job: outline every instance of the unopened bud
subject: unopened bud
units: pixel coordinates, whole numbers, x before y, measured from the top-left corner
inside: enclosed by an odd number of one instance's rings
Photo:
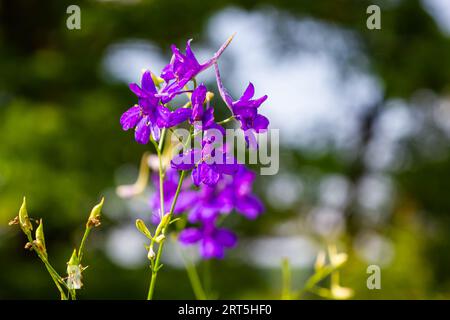
[[[323,268],[325,265],[326,259],[326,255],[325,251],[321,250],[320,250],[317,256],[315,264],[315,270],[316,272]]]
[[[28,216],[27,210],[26,207],[26,199],[24,196],[23,201],[23,202],[19,211],[19,220],[21,228],[26,235],[30,235],[30,234],[33,229],[32,225]]]
[[[70,265],[79,265],[79,261],[77,253],[77,251],[75,248],[70,259],[67,264]]]
[[[147,238],[152,239],[152,237],[151,233],[148,229],[143,220],[139,219],[137,219],[136,222],[136,228],[143,234],[147,237]]]
[[[206,101],[208,101],[208,102],[212,100],[214,97],[214,93],[209,91],[208,91],[206,95]]]
[[[73,253],[68,263],[67,270],[68,277],[67,280],[67,285],[69,289],[75,290],[79,289],[83,286],[82,281],[82,277],[81,272],[82,272],[77,253],[76,249],[74,249]]]
[[[154,252],[152,247],[150,247],[148,253],[148,255],[147,256],[149,260],[153,260],[154,259],[156,255],[155,256],[155,252]]]
[[[161,223],[160,223],[163,228],[167,226],[169,222],[170,216],[170,214],[168,213],[164,215],[161,220]]]
[[[42,219],[41,219],[38,227],[37,227],[35,235],[36,239],[35,241],[34,241],[37,248],[46,258],[47,256],[45,241],[43,226],[43,222]]]
[[[164,234],[160,234],[159,236],[155,238],[155,242],[158,243],[159,243],[165,239],[165,235]]]
[[[91,211],[88,221],[86,225],[87,228],[97,227],[101,225],[100,218],[102,209],[104,201],[104,198],[102,198],[102,200],[96,205],[95,205]]]
[[[158,86],[163,83],[164,83],[164,79],[161,78],[156,75],[152,72],[151,71],[151,76],[153,81],[156,86]]]

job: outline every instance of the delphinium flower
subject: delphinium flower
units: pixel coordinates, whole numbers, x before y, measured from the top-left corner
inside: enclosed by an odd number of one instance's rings
[[[175,156],[171,163],[172,168],[180,170],[192,170],[192,179],[195,185],[198,186],[202,183],[211,186],[215,185],[223,174],[230,175],[235,174],[238,169],[238,165],[235,159],[222,147],[217,147],[214,140],[210,140],[206,137],[202,142],[202,148],[198,149],[194,148],[189,150],[182,154]]]
[[[142,76],[141,85],[131,84],[130,89],[138,96],[138,104],[126,111],[121,117],[120,122],[124,130],[135,128],[135,139],[138,143],[145,144],[152,140],[158,156],[158,175],[153,174],[152,179],[155,185],[155,193],[150,200],[150,207],[152,212],[151,221],[157,225],[153,233],[147,228],[142,220],[137,223],[138,229],[151,241],[147,247],[152,275],[147,299],[152,299],[157,275],[161,268],[160,259],[168,227],[174,222],[173,215],[184,221],[176,226],[193,225],[180,230],[179,241],[185,245],[198,243],[201,256],[206,259],[224,257],[225,249],[235,247],[238,238],[233,232],[222,227],[223,219],[235,212],[253,220],[264,211],[263,203],[251,192],[255,175],[242,164],[238,164],[230,149],[226,147],[223,137],[225,130],[221,125],[236,118],[245,134],[247,143],[253,145],[256,141],[255,134],[266,130],[269,124],[268,119],[258,113],[258,109],[268,96],[254,99],[254,86],[250,83],[240,98],[235,101],[222,85],[217,63],[219,58],[231,41],[231,36],[214,55],[203,64],[198,61],[191,47],[191,39],[187,43],[185,53],[181,52],[176,46],[172,45],[172,58],[162,71],[159,78],[147,70]],[[231,117],[219,122],[215,120],[212,99],[215,95],[203,84],[197,85],[196,76],[214,65],[216,71],[217,83],[220,94],[232,113]],[[180,142],[183,150],[171,158],[170,166],[162,154],[167,142],[164,138],[168,128],[176,135],[172,128],[182,124],[189,127],[189,138],[186,143]],[[177,105],[179,100],[174,97],[184,95],[189,99],[186,103]],[[184,181],[184,176],[191,171],[191,181]],[[189,145],[194,140],[194,146]]]
[[[189,118],[192,112],[190,109],[182,108],[172,111],[161,104],[160,99],[151,75],[151,71],[145,71],[142,76],[141,81],[141,87],[134,83],[130,84],[130,89],[138,98],[138,104],[130,108],[122,115],[120,120],[123,130],[128,130],[135,127],[135,140],[139,143],[144,144],[148,143],[151,134],[155,140],[159,140],[160,136],[160,129],[162,128],[175,126],[183,122]]]
[[[206,85],[202,84],[193,91],[191,96],[192,112],[190,122],[194,127],[194,132],[201,130],[215,129],[220,131],[223,135],[225,132],[224,128],[216,123],[214,117],[214,108],[210,104],[209,100],[206,99],[207,95],[207,90]],[[203,105],[206,100],[206,110]]]
[[[258,109],[267,98],[267,94],[257,99],[253,99],[255,92],[254,85],[250,82],[243,94],[238,100],[234,100],[223,85],[217,62],[214,66],[215,67],[216,77],[218,88],[221,96],[226,104],[233,114],[233,115],[240,123],[241,128],[244,132],[247,144],[253,147],[257,147],[256,137],[256,133],[264,132],[268,128],[269,120],[264,116],[258,113]]]
[[[179,237],[179,241],[183,244],[187,245],[199,243],[200,254],[204,259],[216,258],[220,259],[224,257],[224,248],[231,248],[235,246],[237,242],[237,236],[232,232],[223,228],[217,228],[213,221],[204,223],[200,228],[187,228],[180,233]]]
[[[219,58],[231,41],[233,36],[225,42],[219,50],[215,53],[213,57],[204,63],[200,65],[191,48],[191,43],[192,39],[188,40],[186,47],[185,54],[182,54],[178,48],[174,45],[170,46],[173,54],[169,64],[164,67],[161,73],[161,76],[167,83],[161,91],[162,101],[165,103],[173,99],[174,96],[183,92],[185,85],[197,75],[212,66]]]

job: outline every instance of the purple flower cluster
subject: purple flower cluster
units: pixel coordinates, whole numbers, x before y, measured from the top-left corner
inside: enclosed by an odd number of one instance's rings
[[[186,228],[179,233],[179,241],[186,245],[198,243],[202,258],[223,258],[224,249],[234,247],[238,239],[234,233],[218,226],[220,218],[235,212],[253,220],[264,211],[263,203],[252,193],[252,186],[256,175],[242,164],[238,164],[222,141],[217,141],[211,131],[225,132],[224,128],[215,120],[213,107],[208,96],[208,89],[204,84],[196,85],[195,77],[202,72],[214,66],[218,88],[220,95],[245,134],[249,147],[256,147],[256,134],[268,129],[269,120],[257,111],[267,97],[254,98],[254,85],[250,83],[240,98],[235,101],[224,87],[219,71],[218,59],[230,42],[231,38],[205,63],[199,63],[191,48],[191,39],[187,43],[184,54],[176,46],[172,46],[173,54],[169,64],[164,67],[160,75],[161,80],[149,71],[143,73],[140,86],[134,83],[130,85],[130,89],[138,98],[138,103],[123,113],[120,120],[123,130],[134,129],[136,142],[146,145],[152,138],[155,142],[161,139],[162,129],[175,127],[186,122],[195,134],[201,133],[199,145],[175,156],[171,161],[170,167],[165,169],[163,188],[164,208],[169,208],[176,197],[180,170],[191,171],[191,181],[185,181],[182,186],[172,214],[177,215],[187,212],[187,222],[198,226]],[[153,222],[158,223],[162,215],[160,197],[159,178],[155,175],[154,182],[157,191],[149,203],[153,212]],[[190,102],[179,107],[174,106],[174,98],[185,93]]]

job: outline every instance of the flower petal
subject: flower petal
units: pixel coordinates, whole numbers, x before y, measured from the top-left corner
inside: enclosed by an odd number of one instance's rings
[[[180,232],[178,239],[181,243],[186,245],[195,243],[199,241],[202,237],[202,233],[199,229],[193,228],[187,228]]]
[[[226,229],[217,229],[214,235],[215,241],[228,248],[234,247],[237,243],[237,239],[236,235],[232,232]]]
[[[181,123],[185,121],[190,117],[192,113],[192,109],[186,108],[181,108],[174,111],[170,114],[168,126],[171,127],[176,126]]]
[[[149,117],[145,116],[139,122],[136,127],[135,132],[135,139],[138,143],[143,144],[147,144],[149,140],[150,134],[150,128],[148,122],[148,118]]]
[[[252,195],[248,195],[244,197],[240,197],[236,202],[236,210],[240,213],[244,215],[246,217],[250,219],[254,219],[261,214],[264,210],[264,206],[260,200],[256,197]]]
[[[128,130],[132,128],[134,128],[141,118],[141,108],[137,105],[135,105],[122,114],[121,119],[120,117],[120,122],[123,130]]]
[[[151,75],[151,72],[147,70],[147,71],[144,72],[141,79],[141,85],[142,89],[150,93],[155,94],[157,93],[156,88]]]
[[[201,151],[197,149],[191,149],[182,154],[176,155],[171,161],[171,167],[178,170],[189,170],[193,169],[196,165],[196,161],[200,161]]]
[[[202,257],[206,259],[215,258],[222,259],[224,256],[224,250],[223,246],[218,243],[212,238],[207,237],[209,238],[204,238],[201,244],[200,249],[200,253]]]
[[[254,86],[250,81],[249,84],[243,94],[239,100],[243,100],[246,101],[250,100],[254,95],[255,89],[254,91]]]
[[[216,171],[215,166],[216,165],[209,165],[205,163],[201,163],[199,166],[200,170],[200,174],[201,180],[204,183],[209,186],[213,186],[216,185],[220,177],[220,173]]]
[[[268,128],[269,122],[269,121],[265,116],[258,114],[255,118],[253,124],[253,128],[259,133],[264,131]]]

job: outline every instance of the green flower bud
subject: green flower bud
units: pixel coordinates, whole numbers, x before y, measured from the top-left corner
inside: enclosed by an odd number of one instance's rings
[[[97,227],[101,224],[100,220],[101,212],[103,206],[104,200],[104,198],[102,198],[102,200],[96,206],[95,205],[91,211],[88,221],[86,225],[87,228]]]
[[[68,263],[69,266],[79,265],[79,260],[78,258],[77,251],[78,250],[74,249],[73,253]]]
[[[152,237],[151,233],[148,229],[143,220],[139,219],[137,219],[136,222],[136,227],[141,233],[147,237],[147,238],[152,239]]]
[[[35,236],[36,240],[34,242],[38,250],[46,257],[47,257],[47,255],[45,241],[43,226],[43,222],[41,218],[39,225],[36,230]]]
[[[166,214],[162,217],[160,225],[164,228],[169,224],[170,214],[168,213]]]
[[[77,253],[76,249],[74,249],[73,253],[68,263],[67,270],[68,277],[67,280],[67,285],[69,289],[75,290],[80,289],[83,285],[81,272],[82,272]]]
[[[19,218],[20,226],[23,231],[26,235],[30,235],[32,230],[33,230],[33,227],[28,216],[27,210],[26,207],[26,199],[24,196],[23,201],[23,202],[19,211]]]
[[[152,247],[150,247],[148,253],[149,254],[147,256],[149,260],[153,260],[154,259],[156,255]]]

